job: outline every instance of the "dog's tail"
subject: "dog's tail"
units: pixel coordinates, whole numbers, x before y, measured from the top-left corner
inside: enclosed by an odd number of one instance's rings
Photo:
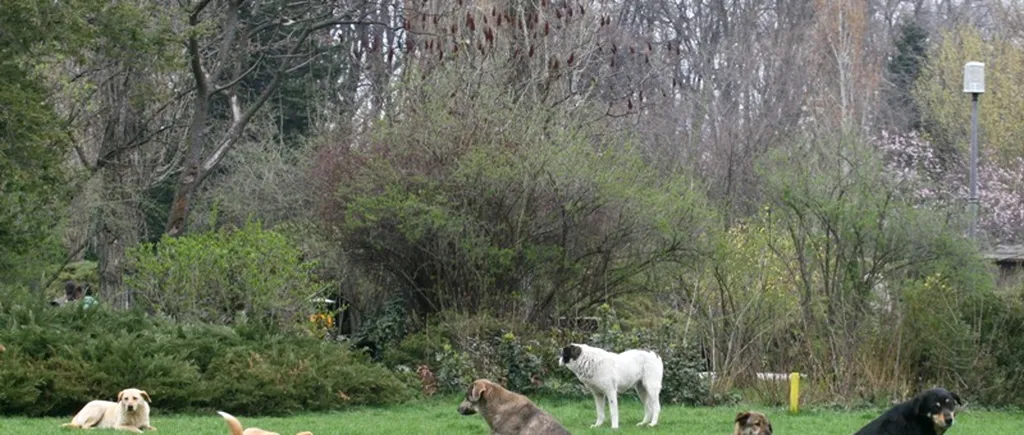
[[[243,428],[239,420],[230,414],[222,411],[217,411],[225,420],[229,427],[230,433],[232,435],[243,435]]]

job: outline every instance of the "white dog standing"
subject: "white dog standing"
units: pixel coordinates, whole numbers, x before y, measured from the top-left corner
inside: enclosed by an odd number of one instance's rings
[[[61,427],[80,428],[86,429],[93,428],[110,428],[139,433],[143,433],[142,429],[157,430],[150,423],[150,409],[148,403],[150,399],[146,392],[138,389],[130,388],[118,393],[117,402],[113,402],[101,400],[93,400],[88,403],[76,414],[71,423],[65,424]]]
[[[573,343],[563,348],[558,365],[568,367],[593,394],[598,418],[592,427],[602,426],[605,418],[604,406],[607,401],[611,416],[611,428],[618,429],[618,393],[623,393],[631,389],[635,389],[644,405],[645,411],[643,420],[637,425],[657,426],[660,410],[659,394],[662,387],[663,363],[660,357],[653,352],[644,350],[630,350],[620,353],[616,353],[582,344]]]

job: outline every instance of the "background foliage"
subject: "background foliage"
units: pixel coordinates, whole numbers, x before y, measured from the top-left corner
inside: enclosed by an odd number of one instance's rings
[[[126,278],[126,284],[133,289],[137,308],[187,323],[198,322],[224,325],[247,324],[270,329],[297,328],[314,310],[313,298],[321,294],[326,284],[318,281],[313,272],[317,263],[303,260],[301,251],[285,236],[272,230],[264,230],[259,222],[250,222],[237,229],[225,229],[176,238],[166,238],[155,244],[140,244],[127,254],[132,261],[132,271]]]
[[[398,375],[368,361],[366,357],[318,339],[287,334],[268,334],[257,328],[241,326],[235,328],[205,324],[179,324],[139,312],[112,311],[106,306],[84,310],[76,305],[62,310],[18,303],[26,298],[23,294],[7,294],[0,306],[0,339],[7,347],[0,360],[0,413],[32,416],[71,415],[90,400],[115,398],[117,392],[130,386],[146,390],[162,412],[209,412],[215,409],[241,414],[278,414],[332,410],[358,405],[384,405],[408,400],[416,395],[408,376]]]
[[[461,391],[471,378],[488,375],[526,393],[580,396],[579,383],[554,363],[557,350],[573,339],[616,349],[651,347],[672,363],[664,397],[671,402],[705,404],[747,399],[770,404],[785,400],[778,384],[758,380],[757,373],[807,372],[806,399],[813,403],[886,403],[940,383],[983,405],[1021,405],[1022,275],[1008,266],[996,271],[989,254],[999,245],[1019,244],[1024,231],[1024,157],[1019,150],[1023,4],[946,0],[752,0],[741,2],[622,0],[597,3],[443,0],[421,3],[348,1],[182,2],[0,1],[0,285],[4,345],[5,412],[64,413],[89,395],[109,395],[114,383],[176,378],[175,385],[156,385],[176,409],[201,409],[214,400],[248,411],[336,408],[374,401],[364,392],[413,380],[413,373],[432,371],[442,391]],[[968,98],[960,89],[964,61],[985,61],[989,88],[981,101],[980,236],[965,239]],[[95,313],[47,307],[66,278],[89,286],[105,308]],[[38,398],[55,398],[56,408],[44,410]],[[140,374],[136,379],[114,370],[126,365]],[[336,300],[332,307],[314,305],[313,297]],[[282,372],[300,380],[293,391]]]

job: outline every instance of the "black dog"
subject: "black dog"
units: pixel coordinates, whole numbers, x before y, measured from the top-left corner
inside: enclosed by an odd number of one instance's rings
[[[958,395],[942,388],[936,388],[922,392],[909,401],[897,405],[862,428],[854,435],[942,435],[953,425],[956,405],[963,403]]]

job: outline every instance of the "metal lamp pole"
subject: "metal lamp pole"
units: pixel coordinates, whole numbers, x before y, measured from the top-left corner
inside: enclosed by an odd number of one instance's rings
[[[978,105],[979,95],[984,92],[984,64],[979,62],[967,62],[964,67],[963,92],[972,94],[971,129],[969,167],[970,165],[969,196],[968,200],[970,217],[968,236],[976,240],[979,201],[977,189],[978,127]]]

